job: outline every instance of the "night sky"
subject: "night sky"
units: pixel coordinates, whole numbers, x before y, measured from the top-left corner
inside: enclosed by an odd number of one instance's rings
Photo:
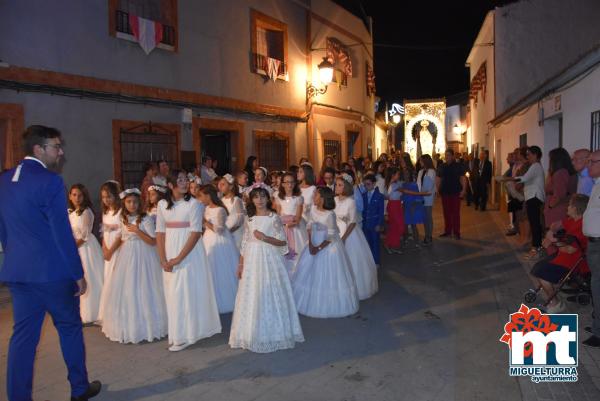
[[[465,66],[465,62],[487,12],[497,6],[502,6],[515,0],[458,0],[450,1],[398,0],[333,0],[364,20],[364,14],[373,17],[374,40],[375,44],[374,51],[377,94],[383,101],[394,102],[401,102],[405,99],[446,97],[469,89],[468,70]],[[399,47],[386,47],[390,45]]]

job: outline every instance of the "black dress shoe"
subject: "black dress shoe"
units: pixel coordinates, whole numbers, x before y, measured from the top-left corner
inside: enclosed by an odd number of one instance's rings
[[[584,326],[584,331],[588,333],[593,334],[592,329],[590,326],[586,326],[585,328]]]
[[[85,393],[77,397],[71,397],[71,401],[86,401],[94,397],[100,393],[102,385],[100,381],[94,381],[89,384],[88,388]]]
[[[448,237],[452,234],[448,233],[444,233],[440,235],[438,236],[440,237]]]
[[[600,337],[593,335],[586,340],[582,342],[583,345],[589,347],[596,348],[600,348]]]

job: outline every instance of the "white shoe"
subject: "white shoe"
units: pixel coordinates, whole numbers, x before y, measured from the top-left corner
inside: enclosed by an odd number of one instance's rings
[[[177,352],[183,350],[189,346],[191,344],[186,343],[178,345],[174,344],[167,349],[172,352]]]

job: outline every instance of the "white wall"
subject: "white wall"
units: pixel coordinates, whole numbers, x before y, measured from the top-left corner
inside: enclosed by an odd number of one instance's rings
[[[551,77],[557,74],[580,56],[600,42],[600,25],[597,20],[600,15],[600,0],[532,0],[521,1],[496,9],[495,13],[496,91],[496,111],[498,115]]]
[[[471,131],[471,136],[472,144],[479,144],[480,148],[483,147],[489,149],[492,143],[488,134],[488,122],[495,117],[495,108],[494,99],[495,87],[494,76],[495,72],[494,67],[495,59],[493,46],[489,44],[494,42],[494,11],[490,11],[486,17],[472,49],[467,62],[469,64],[470,76],[470,81],[476,75],[481,65],[486,61],[486,67],[487,83],[484,101],[482,91],[478,91],[478,101],[476,107],[473,100],[470,101]]]

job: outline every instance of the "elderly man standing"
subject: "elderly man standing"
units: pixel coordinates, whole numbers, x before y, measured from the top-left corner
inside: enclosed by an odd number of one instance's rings
[[[593,302],[593,320],[592,327],[586,327],[585,330],[593,334],[581,344],[596,348],[600,347],[600,151],[596,151],[589,156],[587,163],[589,174],[594,180],[594,184],[588,205],[583,217],[583,234],[588,237],[587,259],[591,274],[591,286]]]
[[[101,383],[97,381],[89,383],[86,369],[79,296],[85,293],[86,285],[82,266],[67,214],[67,204],[64,184],[61,176],[49,170],[57,166],[63,155],[60,132],[55,129],[34,124],[26,130],[23,136],[27,157],[15,168],[6,171],[0,175],[0,241],[5,251],[5,259],[0,275],[0,281],[7,283],[11,294],[14,323],[7,358],[7,392],[9,401],[31,401],[34,360],[45,315],[49,313],[58,332],[63,355],[68,371],[68,379],[71,385],[71,400],[84,401],[100,393]]]
[[[572,159],[573,165],[578,175],[578,180],[577,193],[589,196],[591,195],[593,184],[594,186],[594,181],[592,177],[590,177],[589,171],[587,165],[587,163],[591,153],[588,149],[579,149],[573,153]]]

